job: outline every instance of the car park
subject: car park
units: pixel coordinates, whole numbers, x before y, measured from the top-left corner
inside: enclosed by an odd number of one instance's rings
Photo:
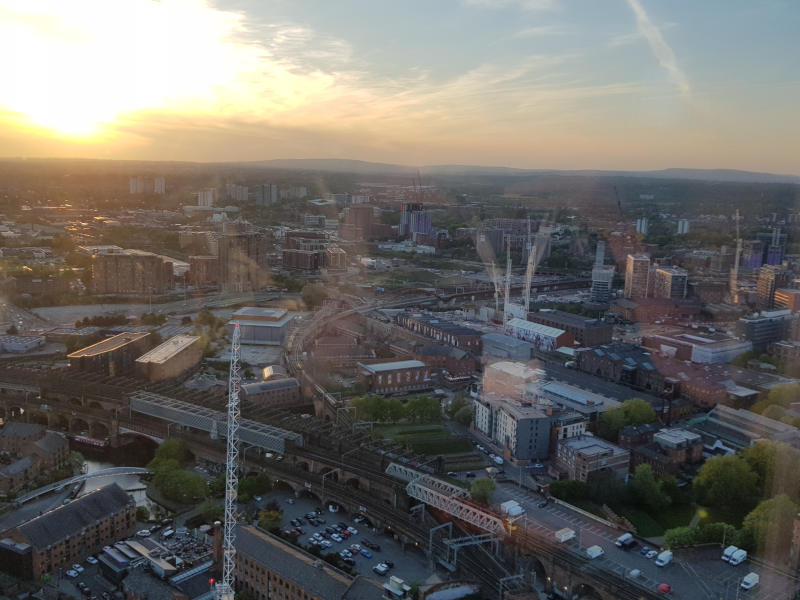
[[[395,566],[393,562],[389,560],[385,560],[381,563],[383,564],[387,566],[387,567],[391,569],[392,568]]]
[[[356,563],[354,559],[353,558],[345,557],[341,559],[343,560],[342,561],[349,566],[355,566]]]
[[[332,542],[326,539],[324,539],[320,542],[320,546],[324,548],[329,548],[332,546]]]
[[[651,547],[644,545],[640,551],[640,554],[644,556],[645,556],[651,551]]]

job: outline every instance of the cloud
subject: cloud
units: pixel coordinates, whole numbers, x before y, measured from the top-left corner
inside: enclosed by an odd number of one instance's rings
[[[558,36],[566,34],[562,28],[550,25],[546,25],[544,26],[536,26],[525,28],[514,33],[511,37],[514,38],[528,38],[544,36]]]
[[[555,7],[553,0],[463,0],[466,5],[475,6],[492,9],[500,9],[512,6],[516,6],[522,10],[531,11],[540,11],[553,10]]]
[[[688,80],[677,64],[677,60],[672,49],[663,38],[661,31],[651,20],[642,6],[639,0],[628,0],[628,4],[636,16],[638,31],[647,41],[653,53],[660,64],[668,73],[673,82],[680,90],[682,94],[689,95],[691,90]]]

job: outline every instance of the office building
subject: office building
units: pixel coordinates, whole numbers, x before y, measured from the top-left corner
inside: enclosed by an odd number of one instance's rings
[[[361,362],[357,365],[360,378],[365,385],[368,391],[380,394],[387,394],[422,390],[431,388],[430,369],[420,360],[405,360],[403,361],[392,361],[366,364]]]
[[[543,309],[537,312],[531,313],[528,319],[530,322],[537,323],[563,330],[570,334],[575,341],[585,346],[591,346],[611,343],[613,329],[612,325],[597,319],[557,310]]]
[[[201,338],[197,336],[185,335],[176,335],[136,359],[135,366],[137,375],[151,382],[156,382],[177,377],[200,362],[204,349]]]
[[[98,553],[106,546],[133,534],[136,528],[135,505],[134,500],[116,484],[112,483],[38,516],[0,534],[0,569],[20,579],[39,581],[44,574],[54,576],[74,563],[83,563],[87,556]]]
[[[689,221],[686,219],[679,219],[677,227],[677,235],[683,235],[688,234],[690,229]]]
[[[129,182],[129,193],[132,195],[139,194],[143,194],[145,191],[145,182],[144,178],[140,176],[130,177]]]
[[[607,303],[610,301],[613,287],[613,281],[615,273],[615,267],[612,265],[595,265],[592,270],[592,283],[590,295],[591,302],[600,303]]]
[[[787,337],[792,319],[792,313],[787,309],[782,310],[762,311],[753,315],[740,318],[737,324],[737,335],[742,338],[752,343],[754,353],[759,354],[767,350],[769,344],[779,341]]]
[[[236,550],[235,573],[236,591],[258,600],[271,600],[279,598],[283,600],[380,600],[388,598],[400,600],[409,600],[410,587],[400,595],[388,595],[384,589],[389,583],[383,585],[362,576],[350,576],[297,546],[254,526],[241,524],[237,528],[234,542]]]
[[[268,245],[266,235],[262,233],[234,233],[221,235],[218,240],[218,273],[219,283],[223,291],[230,292],[240,292],[255,291],[264,287],[268,281],[267,264],[267,255]]]
[[[629,468],[630,452],[588,433],[583,435],[558,441],[557,447],[556,464],[557,470],[569,480],[586,481],[592,473],[610,472],[618,479],[626,478]]]
[[[512,318],[506,324],[504,328],[504,333],[532,344],[536,350],[544,352],[551,352],[562,346],[572,347],[574,342],[574,337],[563,329],[548,326],[517,318]]]
[[[625,298],[646,298],[648,294],[650,271],[650,260],[649,256],[641,254],[633,255],[629,254],[627,257],[624,293]]]
[[[788,287],[789,279],[789,273],[781,266],[768,264],[761,267],[757,284],[757,304],[759,308],[768,310],[775,307],[775,293],[777,289]]]
[[[136,333],[132,332],[125,332],[106,339],[67,355],[70,368],[81,371],[87,371],[112,376],[129,374],[134,370],[137,358],[150,348],[150,334],[145,332]]]
[[[231,319],[225,326],[231,334],[235,324],[239,323],[241,344],[268,345],[281,345],[292,317],[286,309],[279,309],[255,307],[243,307],[233,313]]]
[[[775,290],[774,297],[774,307],[777,309],[787,309],[794,313],[800,311],[800,289],[779,288]]]
[[[94,294],[132,294],[141,295],[162,294],[174,288],[174,265],[172,260],[167,257],[139,250],[126,249],[121,252],[105,253],[98,252],[92,256],[92,276],[91,289]]]
[[[684,269],[677,267],[660,267],[655,270],[654,297],[661,298],[682,299],[686,297],[687,291],[688,272]]]

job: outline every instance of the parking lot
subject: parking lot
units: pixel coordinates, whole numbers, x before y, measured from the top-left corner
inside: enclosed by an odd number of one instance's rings
[[[372,528],[367,521],[354,523],[354,515],[348,515],[342,510],[333,514],[325,507],[321,507],[315,499],[306,497],[296,498],[289,492],[274,492],[264,496],[258,504],[258,508],[263,508],[273,500],[277,502],[283,511],[281,530],[294,529],[290,522],[298,518],[302,520],[300,528],[303,532],[296,538],[301,547],[308,550],[311,546],[310,539],[316,534],[330,543],[329,548],[320,547],[322,554],[338,554],[356,543],[371,554],[370,559],[357,552],[353,552],[353,570],[361,575],[383,583],[389,575],[395,575],[409,583],[425,581],[432,573],[422,552],[412,547],[404,552],[398,542],[391,536]],[[355,529],[359,532],[340,542],[324,529],[340,522]],[[383,576],[376,574],[372,569],[378,563],[389,560],[395,565]],[[316,526],[310,524],[305,515],[319,508],[323,509],[319,517],[326,522]],[[366,548],[363,542],[364,538],[380,546],[380,550]]]

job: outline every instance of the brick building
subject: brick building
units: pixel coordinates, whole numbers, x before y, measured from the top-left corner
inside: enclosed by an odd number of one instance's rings
[[[127,249],[119,253],[97,253],[92,258],[92,276],[91,289],[94,294],[162,294],[174,288],[173,263],[165,257],[145,251],[131,249]]]
[[[271,408],[276,407],[295,406],[304,402],[301,395],[299,382],[293,378],[284,379],[276,379],[260,382],[248,383],[241,385],[243,405],[249,405],[260,408],[267,407]]]
[[[223,291],[238,292],[258,290],[265,286],[268,280],[267,267],[268,239],[264,233],[248,232],[250,233],[226,233],[219,237],[217,242],[218,250],[218,275],[219,283]]]
[[[74,563],[82,563],[87,556],[100,552],[104,546],[131,535],[136,530],[135,502],[115,482],[23,523],[0,534],[0,569],[18,578],[29,580],[39,580],[43,574],[53,574]]]
[[[628,474],[630,455],[629,451],[589,434],[562,440],[558,442],[555,468],[569,480],[585,481],[593,473],[610,471],[619,479],[623,479]]]
[[[189,256],[189,261],[188,282],[195,287],[203,287],[219,284],[219,261],[218,256],[204,255]]]
[[[430,368],[420,361],[416,360],[406,360],[366,364],[358,363],[359,374],[368,391],[381,394],[387,394],[423,390],[433,387],[430,378]]]
[[[0,447],[14,457],[10,463],[0,467],[0,492],[7,494],[18,491],[32,482],[44,472],[64,468],[68,465],[69,453],[69,445],[67,439],[58,433],[47,431],[42,425],[8,422],[0,432]]]
[[[631,472],[640,464],[649,464],[656,478],[678,474],[682,467],[699,463],[703,461],[703,443],[702,438],[699,434],[682,429],[662,429],[654,434],[652,442],[631,449]]]
[[[566,331],[578,342],[585,346],[592,346],[611,343],[613,329],[612,325],[595,318],[590,318],[558,310],[542,310],[529,314],[528,321],[541,324]]]
[[[479,355],[482,350],[482,333],[474,329],[453,323],[432,315],[420,313],[402,312],[397,315],[396,322],[401,326],[420,335],[431,338],[439,342],[474,352]]]

